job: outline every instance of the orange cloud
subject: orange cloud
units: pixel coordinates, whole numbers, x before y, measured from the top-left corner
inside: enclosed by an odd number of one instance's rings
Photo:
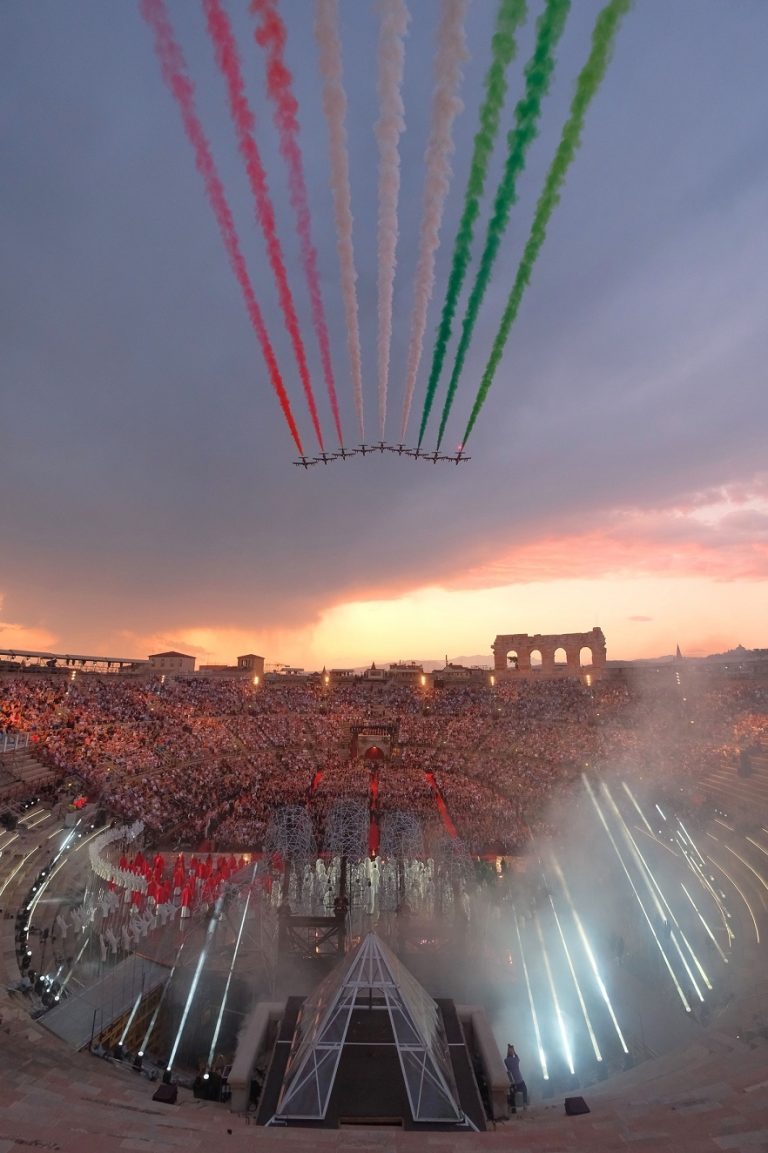
[[[695,513],[681,510],[620,510],[608,514],[601,525],[502,548],[490,559],[448,579],[449,588],[494,587],[505,584],[544,582],[556,580],[638,576],[700,576],[722,581],[751,580],[761,581],[768,578],[768,510],[752,507],[714,506],[710,503],[695,505]],[[702,518],[702,510],[717,508],[717,514],[711,521]]]
[[[249,629],[190,624],[176,627],[172,633],[141,633],[125,630],[120,632],[121,644],[139,658],[144,658],[150,654],[169,650],[180,651],[197,658],[197,667],[203,664],[234,664],[238,655],[253,653],[266,656],[268,660],[280,659],[292,664],[300,664],[309,646],[308,641],[311,631],[306,629]]]
[[[18,649],[29,651],[52,651],[52,646],[59,640],[55,634],[46,629],[27,626],[20,624],[0,621],[0,649],[14,651]]]

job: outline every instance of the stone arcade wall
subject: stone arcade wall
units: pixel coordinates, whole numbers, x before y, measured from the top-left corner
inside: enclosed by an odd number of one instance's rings
[[[577,677],[581,672],[580,655],[583,648],[589,649],[592,656],[590,672],[599,675],[606,665],[606,643],[604,635],[598,626],[588,632],[559,634],[512,634],[498,635],[492,646],[495,673],[528,676],[534,672],[538,675],[554,675],[563,673]],[[565,666],[555,664],[555,651],[562,648],[567,656]],[[540,672],[531,665],[531,653],[540,652],[542,661]],[[517,657],[517,665],[509,665],[508,658],[513,652]]]

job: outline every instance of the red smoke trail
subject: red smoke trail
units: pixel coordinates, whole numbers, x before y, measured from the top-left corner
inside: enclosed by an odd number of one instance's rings
[[[264,49],[267,57],[267,75],[268,95],[274,106],[274,120],[280,139],[280,149],[288,169],[290,197],[296,216],[303,263],[310,293],[313,321],[319,345],[324,375],[339,442],[343,445],[343,439],[331,360],[329,339],[317,267],[317,256],[311,234],[311,219],[299,142],[298,105],[292,90],[292,77],[283,57],[287,30],[275,6],[276,0],[252,0],[251,13],[260,18],[255,33],[256,42]]]
[[[247,99],[237,46],[229,19],[219,0],[203,0],[210,36],[214,46],[218,64],[227,84],[231,115],[236,129],[239,145],[255,201],[257,216],[265,238],[270,262],[275,280],[287,330],[293,345],[301,379],[320,449],[325,451],[303,345],[275,224],[274,208],[270,199],[265,172],[253,133],[255,120]]]
[[[272,383],[299,454],[304,455],[303,448],[275,357],[247,271],[227,199],[194,104],[194,89],[187,75],[186,63],[180,47],[175,40],[163,0],[141,0],[141,12],[154,34],[156,52],[160,62],[164,79],[179,106],[187,135],[194,149],[196,165],[202,177],[232,267],[241,289],[250,320],[260,345]]]

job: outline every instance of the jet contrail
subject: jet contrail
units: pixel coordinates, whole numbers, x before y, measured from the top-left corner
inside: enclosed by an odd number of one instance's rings
[[[383,440],[385,430],[392,326],[393,294],[398,234],[397,214],[400,180],[399,138],[405,127],[401,89],[404,64],[404,38],[407,32],[409,16],[404,0],[379,0],[380,24],[378,55],[378,87],[380,115],[375,128],[379,149],[378,268],[378,398],[379,432]]]
[[[578,77],[576,90],[556,154],[547,176],[544,188],[538,202],[531,230],[510,296],[462,440],[465,445],[489,390],[501,359],[509,332],[517,314],[523,294],[530,280],[532,270],[545,239],[548,223],[560,199],[563,183],[580,143],[586,113],[605,75],[620,22],[631,6],[631,0],[610,0],[598,15],[592,36],[592,46],[588,60]]]
[[[173,35],[164,0],[141,0],[141,13],[154,34],[156,53],[159,59],[164,79],[180,109],[186,133],[194,150],[196,165],[203,179],[208,199],[215,216],[230,263],[241,290],[251,324],[258,339],[271,381],[295,444],[301,456],[304,451],[274,354],[247,270],[229,205],[214,160],[195,107],[193,86],[188,76],[183,54]]]
[[[339,443],[344,446],[330,350],[329,338],[318,273],[316,250],[312,240],[311,218],[299,138],[298,105],[293,90],[293,79],[285,61],[284,50],[286,35],[285,25],[276,7],[276,0],[251,0],[251,12],[259,18],[254,38],[267,55],[267,90],[274,109],[274,119],[280,141],[280,149],[288,170],[290,198],[296,217],[302,260],[309,290],[313,321],[320,351],[322,367]]]
[[[319,51],[319,62],[323,80],[323,109],[328,124],[330,151],[330,181],[334,206],[338,258],[340,267],[341,290],[346,324],[347,346],[356,412],[361,440],[365,439],[360,340],[353,240],[353,226],[346,128],[347,97],[344,89],[341,44],[338,29],[338,0],[316,0],[315,15],[315,36]]]
[[[492,59],[485,78],[485,96],[480,112],[480,126],[475,136],[469,176],[461,219],[455,240],[450,275],[434,350],[419,432],[418,445],[422,443],[452,331],[452,324],[458,300],[469,263],[475,223],[479,212],[479,202],[483,194],[487,170],[498,130],[500,117],[507,91],[506,71],[516,52],[515,32],[527,15],[526,0],[501,0],[492,41]]]
[[[464,29],[467,0],[442,0],[441,18],[438,33],[438,45],[434,63],[434,86],[432,108],[432,126],[426,153],[426,171],[420,237],[420,247],[414,285],[414,295],[400,440],[404,442],[422,352],[427,313],[434,285],[434,265],[443,213],[452,175],[450,161],[453,150],[452,130],[454,119],[464,106],[458,96],[462,75],[462,63],[467,57]]]
[[[441,417],[437,445],[439,450],[482,302],[490,281],[493,268],[509,219],[512,207],[517,202],[517,181],[525,166],[528,148],[538,134],[542,103],[549,89],[555,65],[555,51],[562,35],[572,0],[547,0],[547,4],[537,23],[537,38],[533,54],[525,69],[525,92],[515,109],[515,127],[507,135],[508,152],[504,172],[496,192],[493,212],[489,223],[483,252],[462,325],[462,332]]]
[[[236,131],[239,149],[244,163],[255,204],[257,218],[265,238],[269,258],[287,331],[291,340],[314,429],[321,451],[324,451],[323,439],[295,308],[287,277],[281,246],[276,229],[274,208],[269,193],[266,175],[254,134],[254,115],[248,102],[237,45],[228,16],[219,0],[203,0],[209,33],[214,46],[217,62],[227,85],[230,111]]]

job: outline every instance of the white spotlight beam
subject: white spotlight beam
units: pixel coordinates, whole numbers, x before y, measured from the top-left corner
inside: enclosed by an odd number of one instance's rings
[[[237,937],[217,1019],[208,1055],[208,1067],[212,1064],[224,1013],[229,989],[244,928],[251,896],[251,892],[249,888],[245,903]],[[254,864],[251,881],[251,885],[255,878],[258,864]]]
[[[541,1067],[544,1080],[549,1080],[546,1056],[542,1043],[541,1035],[527,967],[517,915],[513,909],[513,915],[518,941],[525,982],[528,996],[534,1030],[536,1038]]]
[[[41,846],[37,846],[28,852],[10,873],[0,889],[0,896],[2,896],[7,887],[20,871],[26,862]]]
[[[711,895],[720,914],[728,937],[729,949],[735,937],[730,927],[729,920],[730,916],[720,896],[704,873],[702,867],[683,848],[687,863],[705,891]],[[707,864],[702,858],[702,866]]]
[[[698,849],[691,835],[680,818],[678,818],[678,823],[685,837],[692,847],[699,859],[700,864],[704,866],[704,858]]]
[[[538,937],[542,953],[546,973],[556,1017],[558,1022],[564,1056],[571,1075],[575,1074],[572,1054],[568,1037],[546,947],[538,914],[534,913],[534,918]]]
[[[760,851],[765,855],[768,856],[768,850],[761,845],[750,836],[746,836],[746,840]]]
[[[679,853],[659,838],[659,836],[653,833],[649,833],[644,829],[638,826],[635,826],[636,831],[654,842],[656,846],[662,849],[670,855],[679,860]]]
[[[596,812],[614,850],[645,919],[686,1012],[691,1012],[691,1006],[659,938],[654,927],[653,922],[647,911],[624,860],[586,775],[582,773],[582,778]]]
[[[81,822],[82,818],[78,818],[75,824],[67,834],[61,844],[57,854],[58,857],[70,844],[77,833],[77,829]],[[54,836],[61,833],[63,829],[57,829],[53,835]],[[101,831],[102,826],[98,831]]]
[[[103,826],[95,830],[91,835],[84,839],[78,844],[74,850],[74,852],[79,852],[103,830]]]
[[[682,928],[678,925],[678,931],[685,946],[704,983],[709,991],[712,991],[713,987],[708,976]],[[704,1000],[694,980],[693,984],[701,1000]],[[687,964],[686,965],[686,971],[689,971]]]
[[[687,848],[680,834],[676,832],[676,835],[685,859],[688,865],[702,886],[712,897],[721,913],[725,919],[721,897],[713,887],[710,880],[706,875],[703,870],[706,865],[705,859],[701,856],[698,850],[694,848],[695,857]],[[695,859],[699,856],[699,860]]]
[[[724,848],[739,860],[756,878],[764,890],[768,891],[768,883],[759,871],[752,866],[743,856],[725,842],[717,842],[722,844]],[[766,905],[765,899],[760,893],[759,895],[764,906]],[[711,833],[707,835],[713,836]],[[713,839],[718,840],[714,836]]]
[[[563,949],[575,988],[581,1009],[597,1061],[602,1061],[602,1057],[597,1040],[577,977],[571,956],[551,892],[549,892],[549,900]]]
[[[745,894],[727,870],[710,856],[706,859],[725,876],[733,886],[741,897],[746,906],[752,921],[755,933],[757,943],[760,942],[759,930],[755,916],[751,906]]]
[[[139,1056],[143,1056],[157,1020],[161,1008],[163,1004],[178,964],[180,954],[183,948],[184,942],[179,945],[172,967],[150,1021],[141,1044],[139,1052]]]
[[[651,826],[644,814],[640,806],[626,782],[622,782],[622,786],[639,815],[649,833],[653,836],[655,835]]]
[[[33,914],[45,890],[50,882],[64,866],[67,863],[65,858],[47,876],[40,886],[28,908],[28,924],[31,924]]]
[[[667,913],[662,905],[656,890],[655,881],[652,885],[653,878],[642,854],[619,810],[605,782],[601,782],[601,788],[610,806],[615,819],[618,823],[637,868],[645,883],[646,888],[660,918],[666,920]]]
[[[606,987],[599,970],[596,959],[579,914],[574,904],[564,875],[556,858],[553,853],[552,862],[567,901],[583,947],[593,973],[594,978],[607,1009],[624,1053],[628,1053],[629,1051],[614,1010]]]
[[[82,956],[90,940],[90,934],[88,934],[79,951],[61,986],[60,994],[63,993],[72,976],[74,971]]]
[[[138,994],[128,1019],[119,1039],[119,1044],[123,1045],[137,1012],[143,996],[143,990]]]
[[[224,898],[220,896],[217,901],[207,929],[205,944],[201,950],[193,978],[184,1008],[181,1020],[166,1067],[166,1072],[170,1073],[183,1033],[196,992],[200,977],[206,958],[211,939],[219,919]]]
[[[52,813],[48,812],[43,812],[33,821],[28,821],[26,825],[27,830],[30,831],[36,828],[46,820],[52,816]]]
[[[694,902],[693,898],[681,880],[681,886],[685,894],[713,943],[724,963],[728,964],[728,959],[718,942],[712,930]]]
[[[44,808],[35,809],[19,818],[18,823],[21,825],[26,825],[33,817],[37,817],[45,812]]]
[[[622,830],[644,878],[649,892],[661,917],[665,920],[668,914],[678,931],[706,987],[711,991],[712,985],[705,971],[682,929],[648,863],[643,855],[611,794],[607,784],[603,781],[602,789]],[[677,940],[674,931],[670,931],[670,938],[698,997],[703,1002],[704,998]]]

